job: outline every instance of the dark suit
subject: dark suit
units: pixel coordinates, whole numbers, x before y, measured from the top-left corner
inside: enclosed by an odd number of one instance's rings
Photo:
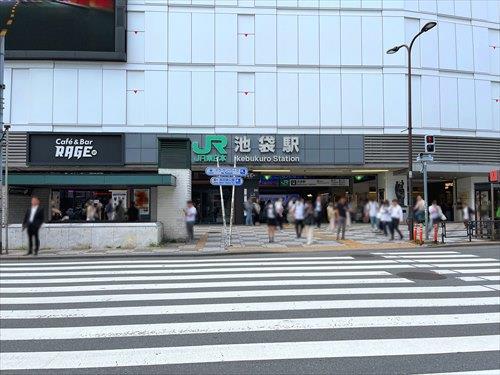
[[[39,206],[35,213],[32,221],[30,221],[31,211],[31,207],[27,209],[23,221],[23,228],[27,229],[28,238],[29,242],[29,254],[33,253],[33,237],[35,241],[35,248],[34,253],[37,254],[39,249],[40,244],[39,237],[39,230],[42,225],[44,221],[44,213],[43,209]]]

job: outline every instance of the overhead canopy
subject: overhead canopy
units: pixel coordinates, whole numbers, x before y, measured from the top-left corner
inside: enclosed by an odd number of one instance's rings
[[[157,174],[64,174],[16,173],[11,173],[9,176],[9,185],[28,186],[128,186],[176,186],[176,177],[168,174],[163,175]]]

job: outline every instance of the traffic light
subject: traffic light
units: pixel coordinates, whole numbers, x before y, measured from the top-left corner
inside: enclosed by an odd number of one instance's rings
[[[425,152],[428,153],[434,153],[435,151],[435,137],[432,135],[426,135],[425,138]]]

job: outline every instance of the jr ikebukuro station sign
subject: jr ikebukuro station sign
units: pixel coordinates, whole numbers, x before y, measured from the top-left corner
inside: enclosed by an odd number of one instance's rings
[[[301,147],[300,136],[280,135],[207,135],[203,137],[204,141],[203,145],[198,141],[192,142],[193,163],[213,163],[218,160],[222,163],[232,163],[234,159],[238,163],[300,163]]]

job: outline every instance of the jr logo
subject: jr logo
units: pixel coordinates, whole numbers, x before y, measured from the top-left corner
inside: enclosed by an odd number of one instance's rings
[[[226,136],[220,135],[207,135],[205,138],[205,143],[204,148],[200,148],[199,143],[197,142],[193,142],[192,147],[193,152],[197,155],[205,155],[209,154],[212,150],[212,148],[215,148],[219,154],[223,155],[227,154],[226,148],[228,141]]]

